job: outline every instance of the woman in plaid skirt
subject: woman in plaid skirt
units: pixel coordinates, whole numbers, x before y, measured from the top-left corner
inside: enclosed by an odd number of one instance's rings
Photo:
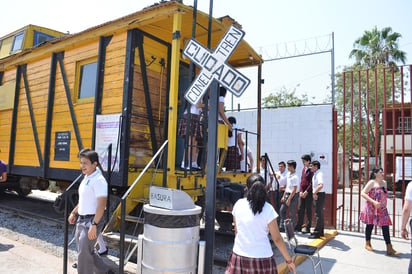
[[[269,231],[275,244],[283,256],[290,272],[296,273],[296,268],[288,251],[279,230],[276,219],[278,215],[270,204],[266,202],[266,193],[264,179],[258,174],[253,174],[247,180],[247,197],[238,200],[235,205],[232,212],[236,235],[233,250],[228,262],[225,274],[238,274],[245,273],[268,274],[277,273],[277,269],[275,259],[268,236]]]
[[[181,169],[187,169],[185,170],[193,169],[195,170],[200,169],[197,162],[198,155],[197,138],[201,137],[202,131],[201,133],[200,117],[203,105],[203,103],[199,103],[196,105],[191,105],[188,107],[191,113],[188,113],[188,109],[186,109],[179,123],[178,135],[186,140],[186,134],[188,139],[187,152],[186,147],[184,152],[183,157],[181,164]],[[185,163],[186,156],[188,161],[191,161],[191,163]]]
[[[241,160],[244,160],[244,151],[242,148],[242,140],[241,133],[242,132],[238,131],[238,127],[236,124],[236,118],[231,116],[228,119],[231,125],[232,129],[232,130],[228,132],[229,137],[228,138],[228,149],[226,155],[225,161],[223,166],[225,167],[227,171],[235,171],[240,169],[240,164]]]

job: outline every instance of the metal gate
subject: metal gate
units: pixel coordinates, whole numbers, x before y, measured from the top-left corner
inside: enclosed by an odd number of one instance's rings
[[[378,166],[383,168],[389,191],[388,208],[393,224],[391,231],[392,236],[400,237],[400,227],[405,188],[412,177],[412,134],[411,130],[412,110],[411,77],[412,65],[396,67],[380,67],[375,69],[343,72],[337,76],[336,94],[337,126],[337,151],[338,155],[337,172],[337,189],[335,189],[337,205],[336,218],[336,229],[363,232],[365,225],[359,222],[359,215],[365,201],[360,195],[363,187],[368,181],[370,172],[374,167]],[[375,229],[375,233],[380,234],[381,229]]]

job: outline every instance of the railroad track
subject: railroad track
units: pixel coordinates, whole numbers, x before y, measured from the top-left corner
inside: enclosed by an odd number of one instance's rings
[[[30,195],[26,197],[19,197],[16,193],[10,192],[0,193],[0,211],[3,212],[11,213],[22,218],[28,219],[48,225],[64,227],[64,216],[54,211],[52,199],[47,200],[37,195]],[[217,267],[216,274],[224,273],[225,268],[233,246],[234,238],[234,232],[227,232],[215,231],[215,242],[214,249],[215,247],[214,264]],[[204,229],[201,229],[200,233],[201,239],[203,239]]]
[[[0,194],[0,211],[5,212],[12,213],[16,215],[21,217],[38,221],[46,224],[55,225],[64,225],[64,216],[61,214],[55,212],[53,206],[53,201],[40,198],[35,195],[30,195],[26,197],[21,197],[13,192],[4,192]]]

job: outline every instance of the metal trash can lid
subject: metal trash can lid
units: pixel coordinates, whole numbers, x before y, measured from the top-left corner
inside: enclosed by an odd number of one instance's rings
[[[145,205],[144,206],[144,212],[147,212],[152,214],[163,215],[179,216],[194,215],[200,214],[202,209],[200,206],[195,205],[195,207],[190,209],[178,210],[174,210],[161,208],[152,206],[148,204],[147,204]]]

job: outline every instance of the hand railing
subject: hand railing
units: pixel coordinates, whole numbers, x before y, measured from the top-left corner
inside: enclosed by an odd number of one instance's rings
[[[161,154],[168,143],[168,140],[166,140],[156,153],[147,164],[143,170],[124,194],[122,197],[120,202],[121,206],[121,210],[120,231],[120,242],[119,269],[119,273],[122,274],[124,273],[124,268],[126,262],[127,264],[127,259],[125,263],[125,231],[126,205],[126,201],[132,190],[136,187],[140,180],[155,160]],[[131,249],[135,251],[135,248]]]

